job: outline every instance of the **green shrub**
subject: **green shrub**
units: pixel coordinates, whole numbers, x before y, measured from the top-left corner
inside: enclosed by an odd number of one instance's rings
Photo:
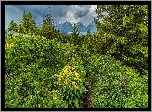
[[[147,76],[140,77],[139,74],[140,73],[135,73],[131,68],[124,66],[122,66],[120,62],[116,61],[115,59],[110,56],[102,55],[103,56],[95,55],[88,59],[89,61],[87,68],[88,72],[87,72],[90,76],[92,80],[91,79],[93,90],[93,104],[94,108],[144,108],[148,107],[148,81]]]
[[[7,40],[5,46],[5,107],[8,108],[82,108],[86,106],[85,100],[87,95],[86,95],[88,84],[87,80],[88,76],[90,77],[93,89],[93,108],[133,108],[148,107],[148,76],[141,76],[130,68],[122,65],[121,63],[110,56],[104,55],[92,55],[89,51],[84,48],[67,43],[65,44],[58,42],[54,39],[55,40],[47,40],[46,38],[37,36],[35,37],[20,36],[18,37],[14,37]]]
[[[48,40],[42,37],[14,37],[6,41],[5,50],[5,107],[8,108],[62,108],[83,107],[84,104],[83,99],[85,97],[87,82],[83,81],[85,78],[85,73],[82,61],[79,56],[75,54],[75,47],[72,45],[59,43],[54,40]],[[64,72],[64,68],[67,66],[71,66],[71,70],[69,70],[69,83],[65,85],[65,79],[60,81],[56,74],[60,74],[60,72]],[[80,77],[78,78],[76,77],[76,73]],[[67,60],[70,56],[71,60]],[[75,81],[75,85],[71,82]]]

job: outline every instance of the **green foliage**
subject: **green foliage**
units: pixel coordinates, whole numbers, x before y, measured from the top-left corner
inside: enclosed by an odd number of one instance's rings
[[[56,40],[62,43],[66,43],[70,42],[69,39],[69,37],[61,33],[59,29],[58,29],[56,30],[55,31],[55,36]]]
[[[73,27],[73,28],[70,39],[70,42],[75,45],[78,45],[80,41],[79,36],[78,28],[77,27],[75,23]]]
[[[5,41],[12,37],[15,33],[15,31],[9,31],[5,33]]]
[[[28,34],[31,35],[36,34],[34,35],[38,34],[39,30],[38,32],[38,28],[35,21],[32,17],[32,15],[29,11],[29,13],[26,13],[24,10],[23,14],[22,21],[21,20],[18,27],[18,31],[17,29],[18,33]]]
[[[87,82],[81,80],[85,80],[85,72],[81,61],[80,60],[79,56],[75,54],[76,47],[67,43],[67,44],[58,43],[54,40],[49,41],[42,37],[36,37],[32,38],[21,36],[19,37],[14,37],[6,41],[5,50],[5,99],[5,103],[7,108],[19,108],[23,107],[30,108],[42,108],[46,107],[59,108],[64,107],[62,108],[70,107],[68,108],[77,107],[83,107],[85,103],[82,101],[85,97]],[[57,74],[61,72],[65,72],[64,67],[69,66],[72,68],[69,72],[69,78],[61,80],[61,82],[55,74]],[[72,82],[75,82],[76,85],[72,85]],[[70,83],[67,84],[65,82],[66,80]],[[72,59],[67,60],[69,56]],[[61,87],[58,86],[61,84]]]
[[[12,31],[5,32],[5,106],[7,108],[83,108],[87,106],[86,102],[88,83],[88,78],[91,79],[91,83],[93,90],[93,108],[148,108],[148,75],[139,75],[139,70],[141,74],[148,74],[148,32],[148,6],[144,5],[117,5],[99,6],[97,8],[98,19],[104,21],[101,23],[97,20],[95,20],[98,32],[91,35],[90,30],[88,30],[86,36],[79,36],[79,32],[75,23],[74,25],[72,33],[70,37],[63,34],[58,30],[54,30],[52,23],[52,18],[50,14],[44,19],[42,27],[38,29],[35,22],[32,18],[32,14],[24,11],[22,20],[17,29],[18,33],[11,29],[14,29],[15,23],[12,21],[9,28]],[[138,70],[136,72],[129,67],[130,66]],[[121,60],[121,62],[115,60],[117,59]],[[123,66],[125,63],[127,66]]]
[[[94,55],[88,59],[88,63],[89,62],[87,67],[88,73],[89,76],[90,74],[93,90],[93,104],[94,108],[147,108],[148,106],[148,97],[147,99],[148,93],[148,82],[147,76],[141,77],[140,78],[139,74],[134,72],[131,68],[124,66],[122,66],[120,62],[115,60],[115,59],[110,56],[104,55]]]
[[[91,33],[89,28],[87,32],[87,33],[84,39],[84,43],[83,44],[86,49],[90,49],[90,43]]]
[[[54,39],[55,37],[55,33],[54,28],[52,22],[52,16],[50,14],[48,15],[47,16],[44,20],[43,18],[43,23],[40,29],[40,35],[46,37],[48,39]]]
[[[99,34],[101,38],[97,38],[97,40],[101,42],[100,46],[97,46],[93,49],[98,49],[103,54],[107,54],[107,53],[112,55],[116,58],[122,61],[127,65],[136,69],[142,74],[147,74],[148,68],[148,17],[148,12],[147,14],[148,6],[146,5],[98,5],[96,11],[98,19],[98,20],[95,20],[96,25],[98,32],[98,36]],[[100,20],[102,20],[102,23],[99,21]]]
[[[101,41],[101,37],[102,38],[98,33],[94,33],[93,35],[90,35],[89,32],[88,33],[85,37],[83,46],[91,52],[91,54],[101,53],[101,48],[100,47],[103,41]]]
[[[17,31],[17,27],[18,27],[16,23],[12,20],[8,27],[8,31],[15,31],[16,32]],[[6,31],[5,30],[5,32],[6,32]]]

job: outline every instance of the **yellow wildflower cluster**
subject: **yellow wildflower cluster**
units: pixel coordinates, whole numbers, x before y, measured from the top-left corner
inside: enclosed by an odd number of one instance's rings
[[[65,66],[63,71],[65,75],[66,73],[67,75],[67,71],[72,67],[69,66]]]
[[[6,43],[5,48],[6,48],[14,46],[14,44],[12,43],[10,44]]]
[[[75,69],[79,66],[69,67],[71,66],[65,66],[61,72],[60,71],[59,75],[55,74],[55,76],[57,76],[59,81],[63,81],[64,84],[68,84],[68,82],[72,82],[72,85],[76,88],[78,88],[78,84],[75,82],[78,81],[78,82],[83,80],[79,78],[80,76],[81,75],[77,72],[76,71],[72,72],[70,71]],[[72,77],[71,81],[69,75],[71,75],[71,74],[75,74],[76,77],[74,77],[74,82]]]
[[[67,79],[66,80],[65,78],[64,83],[67,84]]]
[[[74,70],[76,77],[77,77],[81,76],[75,71]]]
[[[73,69],[71,70],[75,70],[78,66],[75,66],[71,68]]]
[[[78,88],[78,86],[76,82],[72,82],[72,85],[76,88]]]

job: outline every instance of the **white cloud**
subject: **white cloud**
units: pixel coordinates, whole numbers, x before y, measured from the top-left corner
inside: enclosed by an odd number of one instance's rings
[[[79,18],[75,18],[73,13],[70,11],[68,11],[65,18],[67,19],[65,20],[72,23],[76,23],[79,22],[80,19]]]
[[[26,12],[31,11],[33,18],[34,16],[37,24],[41,24],[43,20],[44,16],[46,16],[51,10],[51,14],[54,20],[55,20],[59,23],[64,23],[66,21],[73,23],[81,22],[85,24],[83,25],[87,25],[92,22],[94,17],[96,17],[95,8],[98,6],[94,5],[90,5],[92,6],[86,5],[73,5],[69,6],[63,5],[21,5],[18,6],[14,5],[8,5],[10,6],[6,6],[5,13],[6,11],[5,18],[5,22],[6,20],[5,27],[9,27],[8,26],[11,20],[13,20],[18,24],[20,19],[22,19],[23,11],[26,10]],[[87,11],[85,10],[89,10],[89,12],[86,12],[86,14],[82,13],[82,15],[79,15],[81,11]],[[76,13],[77,15],[77,16],[75,15]]]

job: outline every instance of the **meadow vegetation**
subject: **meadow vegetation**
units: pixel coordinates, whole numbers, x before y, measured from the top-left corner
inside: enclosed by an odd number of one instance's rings
[[[41,29],[37,28],[36,24],[32,18],[32,14],[24,11],[23,15],[23,19],[19,25],[15,24],[13,20],[11,22],[5,36],[5,107],[8,108],[87,108],[91,108],[89,105],[91,102],[92,108],[148,108],[148,22],[148,6],[144,5],[120,5],[116,6],[112,5],[104,6],[106,5],[98,5],[96,12],[98,16],[98,19],[103,19],[102,24],[99,20],[95,20],[97,29],[97,32],[91,34],[89,29],[85,36],[79,36],[79,35],[76,25],[74,25],[72,34],[69,36],[63,35],[60,31],[53,28],[51,17],[47,16],[44,20]],[[102,15],[102,11],[108,11],[109,16]],[[90,86],[92,90],[88,89]]]

